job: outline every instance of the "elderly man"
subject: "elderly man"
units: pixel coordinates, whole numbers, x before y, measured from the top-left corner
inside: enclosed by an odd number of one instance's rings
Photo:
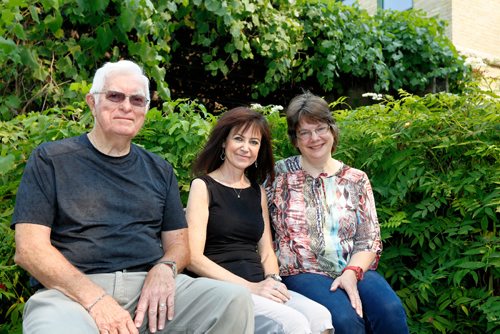
[[[149,104],[149,81],[137,64],[127,61],[106,64],[96,72],[91,90],[86,99],[94,117],[94,128],[87,134],[40,145],[32,154],[28,162],[18,191],[12,225],[15,229],[16,243],[15,260],[35,278],[40,288],[26,303],[23,325],[24,333],[156,333],[254,333],[254,321],[252,300],[248,291],[235,285],[207,279],[194,279],[176,272],[186,267],[189,257],[187,227],[175,177],[171,164],[130,142],[142,127]]]

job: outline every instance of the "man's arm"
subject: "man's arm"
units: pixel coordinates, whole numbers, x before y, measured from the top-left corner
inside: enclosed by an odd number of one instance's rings
[[[157,261],[159,262],[167,260],[175,261],[177,266],[178,272],[180,272],[189,264],[190,254],[190,250],[188,240],[188,228],[178,229],[178,230],[162,232],[161,237],[162,241],[162,245],[164,252],[164,256]]]
[[[160,263],[153,266],[146,277],[137,308],[135,319],[134,319],[136,327],[140,327],[147,312],[149,322],[149,330],[153,333],[164,328],[166,319],[171,320],[174,316],[175,280],[174,274],[171,267]],[[179,271],[182,271],[189,263],[189,256],[188,232],[187,228],[177,230],[162,232],[161,236],[164,256],[157,261],[175,261]]]
[[[41,284],[50,289],[57,289],[83,306],[95,320],[99,330],[112,330],[121,329],[120,333],[138,333],[128,312],[118,305],[112,297],[105,295],[105,291],[99,286],[95,284],[68,261],[50,242],[51,229],[46,226],[27,223],[18,223],[15,227],[15,237],[16,245],[15,262],[26,270],[38,280]]]

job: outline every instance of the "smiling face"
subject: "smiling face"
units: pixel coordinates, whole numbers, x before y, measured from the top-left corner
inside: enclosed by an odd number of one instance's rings
[[[249,126],[244,132],[242,128],[238,129],[232,128],[224,143],[224,147],[226,156],[225,162],[230,164],[235,168],[244,170],[251,165],[257,160],[262,138],[260,131],[253,126]]]
[[[300,121],[296,131],[297,135],[296,146],[299,150],[304,158],[312,162],[315,161],[321,161],[331,157],[332,148],[334,144],[334,137],[331,128],[327,123],[312,121],[305,118]]]
[[[99,132],[105,137],[112,137],[117,136],[132,139],[140,130],[144,122],[145,116],[148,106],[138,106],[130,103],[130,97],[125,98],[122,102],[114,102],[108,99],[107,94],[87,94],[87,101],[94,117],[95,121],[94,129]],[[103,88],[102,92],[114,91],[122,93],[128,96],[133,95],[146,95],[144,83],[142,78],[134,74],[115,74],[108,77]]]

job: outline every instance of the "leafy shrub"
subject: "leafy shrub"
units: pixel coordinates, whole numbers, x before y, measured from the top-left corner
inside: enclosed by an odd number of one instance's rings
[[[125,58],[139,61],[153,80],[153,108],[170,99],[169,79],[177,66],[171,60],[181,58],[185,63],[179,78],[172,78],[183,82],[195,76],[211,82],[201,85],[204,91],[222,81],[228,82],[225,88],[246,101],[266,96],[284,87],[311,86],[326,93],[343,94],[354,81],[377,91],[388,91],[402,88],[415,93],[424,90],[436,79],[448,80],[452,88],[458,87],[466,76],[466,68],[449,40],[444,36],[441,23],[413,11],[384,13],[371,18],[365,11],[333,1],[275,1],[163,0],[154,2],[143,0],[120,1],[40,0],[4,1],[0,21],[0,70],[2,74],[0,85],[0,119],[7,120],[15,115],[71,103],[77,96],[69,87],[70,82],[89,81],[96,68],[106,62]],[[196,97],[204,92],[193,92]]]
[[[411,333],[473,333],[494,332],[500,330],[499,287],[500,280],[499,263],[498,213],[500,209],[499,170],[500,97],[472,89],[462,96],[442,93],[418,97],[401,91],[399,99],[384,95],[380,104],[354,109],[345,109],[344,98],[331,103],[340,128],[341,140],[335,157],[352,166],[366,171],[373,185],[384,242],[384,250],[379,268],[404,302]],[[9,228],[16,192],[24,165],[32,149],[42,142],[80,134],[90,129],[92,120],[83,103],[76,103],[62,109],[52,109],[40,114],[21,115],[10,121],[0,123],[1,142],[0,151],[0,229],[1,240],[0,253],[0,324],[0,332],[20,332],[21,309],[31,292],[27,284],[27,275],[13,263],[13,232]],[[186,201],[190,180],[190,165],[217,117],[208,113],[202,105],[185,99],[163,103],[162,109],[153,108],[148,113],[144,128],[136,138],[135,142],[169,160],[173,165],[178,176],[182,199]],[[297,154],[286,135],[286,121],[277,106],[256,106],[268,119],[272,128],[275,159]],[[85,90],[83,85],[73,87],[76,95]]]
[[[183,99],[170,102],[164,104],[164,112],[154,109],[148,112],[144,127],[134,140],[150,151],[159,155],[168,161],[173,165],[179,184],[182,199],[184,204],[186,204],[190,185],[191,175],[191,165],[208,136],[216,117],[208,113],[203,105]]]
[[[25,164],[32,150],[42,142],[51,141],[80,134],[88,129],[92,119],[90,113],[83,113],[84,108],[82,103],[76,103],[63,109],[53,109],[44,113],[30,113],[26,115],[21,115],[10,121],[0,123],[1,144],[0,149],[0,273],[0,325],[0,333],[22,333],[20,324],[24,303],[32,292],[28,283],[28,275],[14,264],[13,258],[14,254],[14,234],[10,227],[10,221],[13,213],[15,198]]]
[[[493,332],[500,328],[500,300],[499,296],[500,270],[498,215],[500,208],[500,146],[500,99],[475,90],[463,96],[444,93],[427,95],[421,98],[400,91],[401,98],[396,100],[386,95],[380,104],[338,113],[341,132],[341,144],[337,154],[339,158],[366,171],[373,184],[385,247],[380,266],[386,277],[401,297],[406,308],[412,333],[474,333]]]

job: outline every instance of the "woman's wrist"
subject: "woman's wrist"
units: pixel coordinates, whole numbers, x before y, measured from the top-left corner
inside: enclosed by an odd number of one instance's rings
[[[342,270],[342,274],[347,271],[351,271],[355,273],[355,276],[358,282],[362,280],[364,276],[364,272],[362,268],[358,266],[347,266]]]
[[[276,281],[281,282],[282,282],[282,278],[278,274],[272,273],[274,274],[269,274],[265,275],[265,279],[270,278]]]

